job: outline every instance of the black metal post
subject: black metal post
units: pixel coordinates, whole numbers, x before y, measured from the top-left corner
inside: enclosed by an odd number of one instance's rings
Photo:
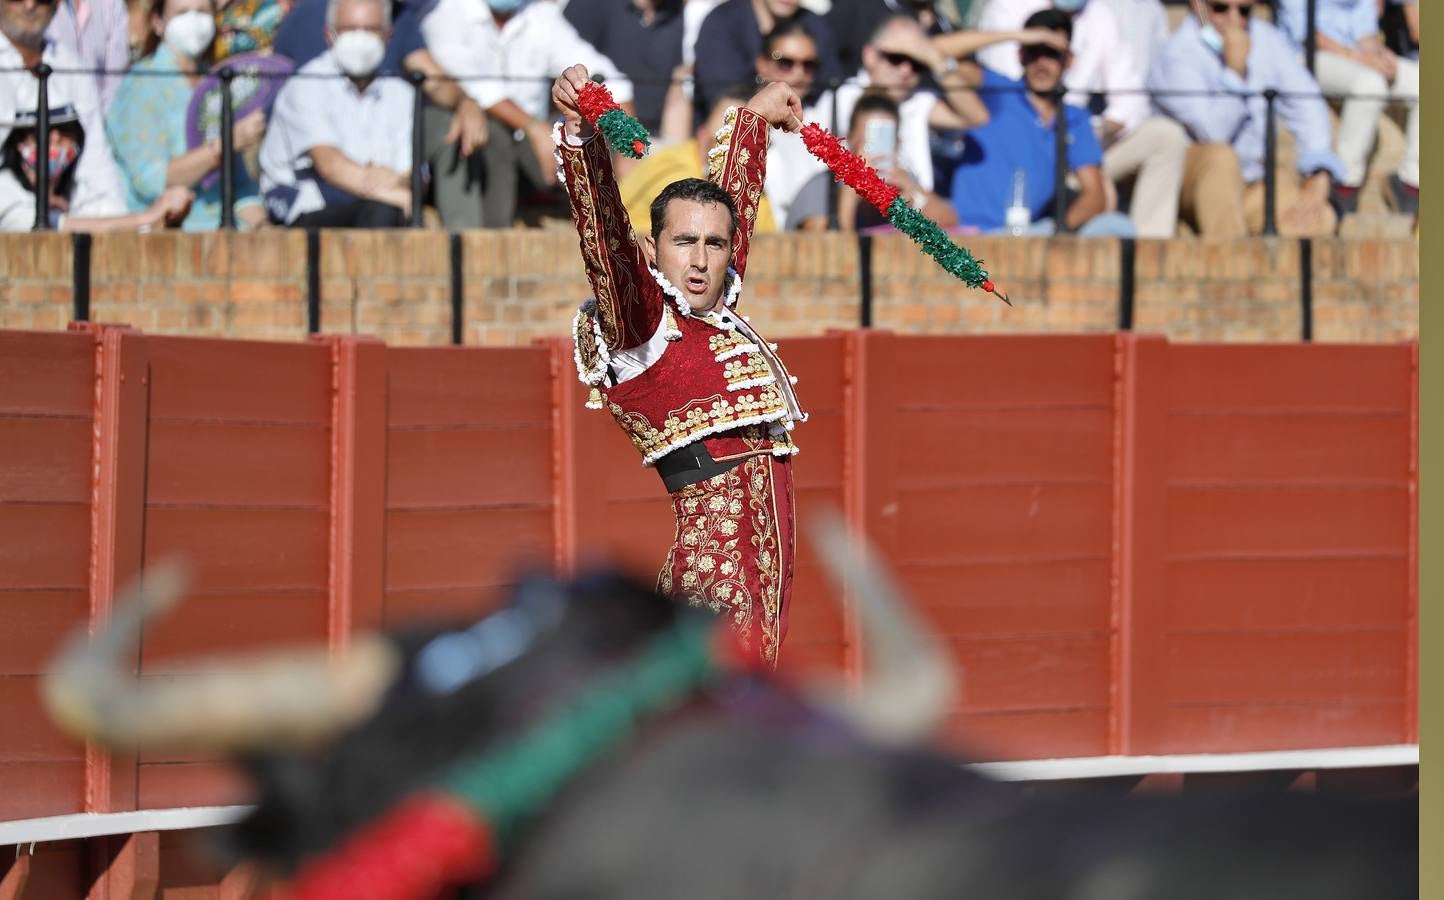
[[[1119,317],[1118,326],[1120,330],[1129,331],[1133,330],[1135,297],[1136,241],[1132,238],[1121,238],[1120,243],[1120,274]]]
[[[1053,216],[1056,234],[1068,234],[1067,215],[1068,204],[1067,191],[1067,178],[1069,170],[1067,149],[1068,147],[1066,113],[1064,102],[1065,91],[1060,85],[1055,91],[1056,106],[1054,124],[1055,146],[1055,187]]]
[[[845,136],[845,129],[842,123],[838,121],[840,113],[839,91],[843,81],[833,78],[830,87],[830,113],[833,133],[839,136]],[[827,217],[829,230],[840,230],[840,225],[838,214],[838,191],[835,185],[830,184],[827,194]]]
[[[307,296],[307,334],[318,334],[321,329],[320,241],[320,232],[315,229],[307,229],[306,234]]]
[[[1317,27],[1316,22],[1317,0],[1307,0],[1306,7],[1306,39],[1305,46],[1307,67],[1311,74],[1315,71],[1315,64],[1317,45]]]
[[[90,277],[92,240],[90,234],[85,232],[77,232],[72,235],[72,273],[73,317],[75,321],[85,322],[90,320]]]
[[[49,112],[48,81],[53,69],[42,61],[31,70],[37,79],[36,138],[35,206],[36,214],[34,231],[50,230],[49,200],[50,186],[48,161],[50,121]]]
[[[1300,238],[1300,285],[1301,307],[1301,339],[1305,342],[1311,342],[1313,338],[1313,291],[1312,238]]]
[[[450,246],[451,317],[451,344],[458,346],[462,345],[464,341],[464,292],[463,243],[461,234],[454,232],[449,234]]]
[[[220,170],[221,202],[221,228],[225,230],[234,230],[236,226],[234,209],[235,201],[234,162],[234,114],[232,84],[236,72],[230,66],[224,66],[219,73],[221,88],[221,111],[220,134],[221,147]]]
[[[410,176],[411,204],[411,228],[421,228],[424,223],[423,209],[424,195],[423,164],[425,157],[424,130],[423,121],[425,101],[425,94],[423,88],[426,78],[423,72],[412,70],[407,73],[407,78],[413,86],[412,157]]]
[[[1275,114],[1275,106],[1278,92],[1271,88],[1264,92],[1266,102],[1265,165],[1264,181],[1265,191],[1264,221],[1263,232],[1267,237],[1277,235],[1276,218],[1276,198],[1277,132]]]
[[[859,325],[863,328],[871,328],[873,323],[873,282],[872,261],[873,239],[872,235],[858,235],[859,306]]]

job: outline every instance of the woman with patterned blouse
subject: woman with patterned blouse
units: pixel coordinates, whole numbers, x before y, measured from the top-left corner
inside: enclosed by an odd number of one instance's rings
[[[217,229],[221,218],[221,187],[218,179],[208,177],[221,166],[221,141],[215,138],[191,150],[186,137],[186,114],[215,37],[215,9],[212,0],[158,0],[151,25],[161,40],[154,52],[136,63],[126,75],[107,113],[107,132],[126,188],[128,204],[133,211],[147,208],[167,187],[184,186],[195,191],[195,201],[182,227],[191,231]],[[239,154],[259,144],[265,129],[264,113],[256,111],[237,120],[234,129],[235,216],[241,227],[254,227],[266,221],[258,190]]]

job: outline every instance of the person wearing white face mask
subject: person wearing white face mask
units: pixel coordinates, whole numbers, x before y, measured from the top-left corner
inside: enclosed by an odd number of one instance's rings
[[[222,195],[218,179],[208,178],[221,167],[221,140],[213,139],[192,150],[187,146],[186,109],[203,74],[215,33],[213,0],[157,0],[151,19],[152,28],[160,42],[152,53],[135,64],[123,81],[107,113],[107,131],[125,185],[129,209],[136,212],[147,208],[170,187],[184,187],[195,192],[195,200],[182,226],[186,231],[213,230],[220,224]],[[236,121],[233,134],[235,149],[233,160],[236,221],[243,227],[259,227],[265,220],[257,186],[239,154],[258,145],[265,128],[265,116],[259,109]]]
[[[328,51],[307,63],[281,90],[260,153],[263,195],[272,220],[296,227],[401,227],[409,217],[413,88],[400,78],[377,74],[391,33],[390,5],[382,0],[330,0],[327,10]]]

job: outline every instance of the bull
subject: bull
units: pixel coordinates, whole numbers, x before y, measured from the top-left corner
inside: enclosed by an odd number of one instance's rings
[[[1082,793],[1046,796],[979,776],[925,742],[952,699],[951,667],[940,646],[900,603],[884,572],[832,522],[822,524],[820,546],[830,570],[853,594],[868,641],[868,672],[854,689],[778,678],[762,668],[715,621],[622,578],[602,574],[564,584],[547,577],[526,578],[502,608],[475,623],[357,639],[345,653],[293,651],[194,668],[178,677],[144,685],[116,671],[119,653],[180,591],[173,572],[157,570],[92,643],[78,638],[60,656],[46,684],[46,702],[56,719],[76,734],[117,746],[186,745],[227,750],[254,786],[255,808],[226,834],[225,851],[289,878],[299,899],[479,897],[538,900],[649,898],[1016,898],[1020,900],[1132,900],[1136,898],[1386,898],[1417,896],[1417,799],[1410,797],[1365,798],[1283,793],[1141,797]]]

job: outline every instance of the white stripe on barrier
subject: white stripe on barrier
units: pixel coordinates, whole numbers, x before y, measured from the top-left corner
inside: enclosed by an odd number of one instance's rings
[[[1164,773],[1197,773],[1366,768],[1419,765],[1419,745],[1391,745],[1387,746],[1238,753],[1155,756],[1116,756],[979,763],[968,766],[976,772],[1004,781],[1036,781],[1137,776]],[[236,821],[249,811],[250,806],[227,806],[146,810],[106,814],[85,813],[0,822],[0,846],[18,845],[128,833],[213,827]]]

